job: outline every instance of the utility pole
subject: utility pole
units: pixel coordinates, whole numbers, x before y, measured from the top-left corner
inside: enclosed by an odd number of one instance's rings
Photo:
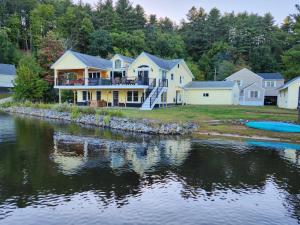
[[[218,80],[217,79],[217,68],[215,66],[214,71],[214,81]]]

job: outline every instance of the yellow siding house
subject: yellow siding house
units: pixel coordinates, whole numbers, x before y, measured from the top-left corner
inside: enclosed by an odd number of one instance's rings
[[[278,107],[282,108],[293,109],[298,109],[296,108],[300,107],[300,76],[299,76],[288,82],[280,88],[279,89],[278,103]]]
[[[191,105],[239,105],[239,88],[237,83],[233,81],[208,81],[198,82],[194,81],[187,84],[184,88],[184,100],[186,104]]]
[[[194,77],[183,59],[166,60],[144,52],[135,59],[117,54],[110,60],[109,60],[72,51],[68,51],[50,67],[54,70],[55,79],[54,87],[59,90],[60,101],[61,103],[61,92],[67,90],[74,92],[74,101],[77,105],[104,106],[139,107],[143,110],[150,110],[160,105],[179,104],[183,104],[183,88],[187,83],[191,82]]]

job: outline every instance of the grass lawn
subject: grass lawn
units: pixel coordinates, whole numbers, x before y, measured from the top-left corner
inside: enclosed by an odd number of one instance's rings
[[[2,99],[12,96],[12,94],[6,93],[0,93],[0,99]]]
[[[283,140],[295,141],[299,141],[299,134],[281,133],[252,129],[242,125],[235,125],[231,123],[226,123],[226,120],[237,120],[241,119],[250,120],[262,120],[285,121],[297,121],[298,115],[297,110],[280,109],[274,106],[251,107],[243,106],[180,106],[172,108],[159,109],[151,111],[141,111],[138,109],[127,109],[121,110],[125,117],[134,118],[143,118],[154,119],[163,121],[190,122],[196,122],[199,126],[199,132],[211,134],[211,133],[228,134],[247,136],[253,137],[253,136],[274,138]],[[222,120],[222,123],[213,124],[208,122],[214,120]],[[196,132],[193,136],[202,136]]]
[[[125,117],[134,118],[141,118],[156,119],[164,121],[188,122],[192,122],[201,123],[205,121],[214,120],[235,120],[239,119],[256,120],[263,120],[286,121],[297,121],[297,111],[295,110],[280,109],[274,106],[251,107],[243,106],[177,106],[179,107],[166,108],[162,108],[151,111],[142,111],[138,109],[127,109],[121,110]]]

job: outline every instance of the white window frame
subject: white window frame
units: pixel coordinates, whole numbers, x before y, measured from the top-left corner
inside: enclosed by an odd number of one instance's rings
[[[121,69],[122,67],[122,60],[120,59],[116,59],[114,63],[114,68],[117,69]],[[120,61],[120,67],[118,67],[116,66],[118,61],[119,63]]]
[[[276,81],[265,81],[265,87],[270,88],[276,88]],[[271,85],[272,84],[274,85]]]
[[[131,91],[132,90],[129,91],[127,91],[126,99],[127,103],[138,103],[139,101],[139,92],[137,91],[133,91],[135,90]],[[137,101],[134,101],[134,93],[137,92],[137,97],[138,95]],[[131,99],[133,100],[129,101],[128,102],[128,98],[129,92],[131,92]]]
[[[254,99],[259,99],[260,97],[260,91],[256,90],[249,90],[248,95],[249,98]],[[253,92],[257,92],[257,97],[252,97],[251,93]]]

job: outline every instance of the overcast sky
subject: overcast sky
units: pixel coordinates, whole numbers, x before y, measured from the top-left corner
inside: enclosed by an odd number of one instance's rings
[[[300,4],[300,0],[130,0],[135,4],[139,4],[143,6],[147,14],[155,14],[159,17],[168,17],[175,21],[179,22],[184,19],[188,11],[192,6],[201,7],[208,11],[215,6],[223,12],[242,12],[246,11],[256,13],[262,15],[269,12],[273,15],[277,23],[281,24],[283,20],[286,16],[295,12],[295,4]],[[92,4],[96,3],[98,0],[83,0],[84,2],[88,2]]]

